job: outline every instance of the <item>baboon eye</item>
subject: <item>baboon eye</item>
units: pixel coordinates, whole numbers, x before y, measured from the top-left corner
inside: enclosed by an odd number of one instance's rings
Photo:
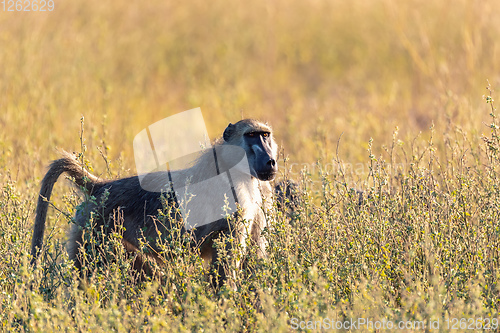
[[[269,135],[269,133],[266,133],[266,132],[262,134],[264,138],[265,137],[268,137]]]
[[[254,137],[255,135],[255,133],[253,132],[251,132],[246,134],[250,137]]]

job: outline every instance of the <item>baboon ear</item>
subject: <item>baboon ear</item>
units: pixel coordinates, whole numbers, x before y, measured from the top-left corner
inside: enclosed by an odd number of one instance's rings
[[[229,123],[223,134],[223,137],[224,141],[228,142],[233,134],[234,132],[234,125],[231,123]]]

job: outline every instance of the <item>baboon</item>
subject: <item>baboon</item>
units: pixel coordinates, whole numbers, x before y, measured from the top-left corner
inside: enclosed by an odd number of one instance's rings
[[[230,186],[239,206],[239,210],[208,224],[198,225],[191,229],[192,244],[198,248],[203,259],[213,264],[214,283],[217,288],[227,278],[223,263],[218,260],[217,251],[214,246],[214,239],[223,235],[232,235],[244,250],[249,237],[250,243],[257,247],[258,255],[264,257],[266,253],[266,242],[260,233],[267,225],[264,211],[272,206],[272,189],[269,183],[277,175],[277,146],[273,138],[271,129],[268,125],[252,119],[246,119],[233,124],[229,124],[223,133],[223,137],[215,142],[213,149],[205,149],[196,160],[193,166],[179,170],[158,171],[147,175],[143,178],[136,176],[114,180],[100,179],[86,171],[72,154],[62,151],[63,157],[52,162],[48,171],[43,179],[37,205],[32,244],[32,263],[35,263],[42,247],[48,204],[54,184],[62,173],[66,173],[73,178],[75,183],[95,199],[85,201],[77,211],[68,242],[67,250],[76,267],[82,269],[84,227],[93,212],[100,212],[92,216],[96,228],[102,228],[105,234],[112,233],[115,227],[113,217],[118,209],[124,228],[122,242],[128,253],[136,253],[141,244],[146,244],[150,250],[147,256],[158,260],[158,239],[168,234],[170,225],[162,224],[155,218],[164,207],[165,201],[170,206],[178,207],[182,204],[172,188],[173,178],[187,186],[200,182],[207,178],[207,170],[216,170],[217,174],[227,173],[228,182],[219,185]],[[198,207],[193,216],[202,218],[205,213],[222,207],[210,207],[210,201]],[[240,163],[245,155],[249,163]],[[172,218],[179,219],[179,214],[174,214]],[[235,223],[235,216],[241,223]],[[236,268],[241,264],[236,261]]]

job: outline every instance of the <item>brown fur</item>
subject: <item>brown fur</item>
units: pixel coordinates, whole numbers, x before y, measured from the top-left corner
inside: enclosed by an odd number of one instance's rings
[[[163,208],[160,199],[161,193],[144,191],[137,176],[110,181],[100,179],[92,175],[81,166],[73,155],[63,152],[63,158],[57,160],[52,163],[42,182],[36,213],[32,244],[33,263],[35,262],[42,247],[48,204],[53,187],[59,176],[65,172],[74,178],[76,184],[95,197],[96,201],[88,201],[80,208],[75,217],[76,222],[72,229],[68,245],[69,256],[74,260],[77,267],[81,268],[82,261],[81,257],[85,226],[93,212],[100,212],[93,217],[97,227],[102,227],[106,234],[114,232],[118,219],[123,225],[123,245],[128,252],[137,252],[141,242],[146,242],[151,250],[148,255],[157,259],[157,242],[160,236],[169,233],[169,226],[158,223],[157,216],[159,210]],[[215,146],[233,145],[241,147],[246,151],[250,167],[261,165],[274,166],[270,174],[254,176],[247,182],[233,184],[241,210],[240,219],[243,223],[230,224],[224,217],[217,221],[195,228],[192,233],[195,246],[199,248],[202,259],[215,263],[216,285],[226,278],[224,264],[218,261],[218,254],[213,245],[214,239],[224,234],[234,236],[238,244],[245,249],[247,237],[251,237],[251,243],[258,247],[260,256],[266,256],[266,243],[261,233],[267,223],[262,208],[264,201],[268,208],[272,203],[272,191],[268,181],[275,177],[276,146],[269,126],[254,120],[247,119],[234,124],[229,124],[223,135],[223,141],[219,141]],[[212,167],[214,153],[210,150],[201,154],[194,166],[188,169],[172,171],[173,175],[195,181],[199,174]],[[165,183],[167,179],[167,172],[158,172],[151,175],[151,183]],[[245,136],[249,133],[258,133],[259,137],[250,139]],[[104,196],[108,198],[103,206],[98,204]],[[175,198],[169,197],[169,204],[174,205]],[[118,209],[120,218],[114,218]]]

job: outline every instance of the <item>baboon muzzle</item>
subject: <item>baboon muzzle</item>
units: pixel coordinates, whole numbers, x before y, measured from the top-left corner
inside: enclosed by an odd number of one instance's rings
[[[272,151],[269,147],[263,146],[264,149],[254,146],[255,158],[255,165],[254,170],[258,179],[262,181],[268,181],[274,179],[278,170],[277,163],[273,156]]]

